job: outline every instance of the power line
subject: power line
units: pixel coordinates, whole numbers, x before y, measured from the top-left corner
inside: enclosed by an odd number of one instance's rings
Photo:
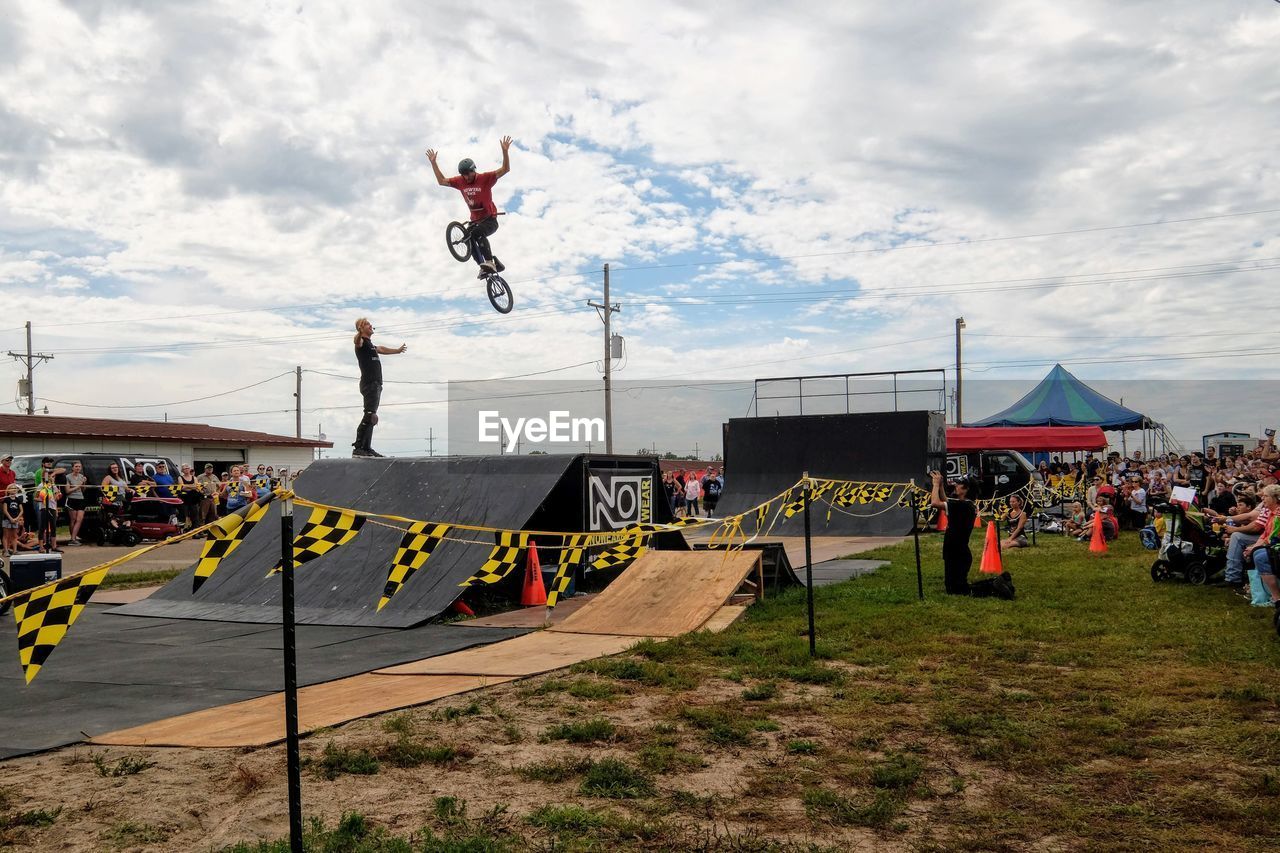
[[[845,250],[784,256],[779,255],[726,259],[714,261],[698,261],[669,264],[638,266],[619,266],[610,268],[620,272],[709,266],[748,262],[763,262],[882,253],[905,250],[975,245],[996,242],[1072,235],[1205,221],[1268,214],[1280,212],[1280,208],[1274,208],[1177,219],[1092,227],[1031,234],[1012,235],[932,243],[925,243],[866,249]]]
[[[972,287],[958,283],[936,287],[929,285],[907,286],[869,291],[857,288],[851,288],[813,292],[809,295],[792,296],[787,293],[690,297],[684,296],[669,296],[643,299],[629,298],[629,305],[680,307],[715,307],[740,304],[760,305],[833,301],[853,301],[998,292],[1004,293],[1108,285],[1130,284],[1170,279],[1178,279],[1263,271],[1280,268],[1278,263],[1256,267],[1124,277],[1083,281],[1046,281],[1020,286]]]
[[[529,373],[507,376],[478,379],[444,380],[384,380],[384,384],[429,385],[445,385],[451,382],[468,383],[502,381],[524,378],[558,372],[578,367],[595,364],[594,360]],[[359,377],[306,368],[303,373],[311,373],[345,380],[358,381]]]
[[[146,409],[180,405],[213,399],[251,389],[286,376],[294,376],[293,370],[248,385],[215,394],[184,400],[152,404],[111,405],[75,403],[44,397],[48,401],[71,407],[111,409],[115,410],[126,409]]]
[[[1102,358],[1068,358],[1033,360],[1017,360],[966,362],[965,369],[980,373],[995,369],[1021,367],[1048,366],[1056,364],[1122,364],[1167,361],[1198,360],[1224,358],[1239,358],[1261,356],[1272,356],[1280,354],[1280,348],[1266,349],[1249,348],[1232,350],[1202,350],[1151,356],[1140,354]],[[976,366],[970,369],[970,364]]]
[[[705,259],[679,263],[636,266],[611,266],[612,271],[621,272],[717,266],[747,262],[770,262],[881,253],[906,250],[974,245],[997,242],[1073,235],[1198,222],[1262,215],[1280,212],[1280,207],[1166,220],[1089,227],[1031,234],[1010,235],[932,243],[923,243],[873,248],[787,255],[765,255],[713,260]],[[95,326],[223,317],[251,313],[330,307],[388,301],[404,301],[471,290],[470,286],[396,295],[379,296],[311,303],[299,303],[193,314],[87,321],[53,324],[46,328],[67,328],[91,325]],[[512,281],[513,285],[543,282],[566,278],[588,277],[600,272],[597,268],[587,269]]]
[[[195,351],[253,346],[307,343],[348,338],[350,334],[326,330],[273,338],[239,338],[226,341],[191,341],[141,346],[113,347],[94,347],[54,350],[56,355],[105,355],[114,354],[182,351]],[[581,313],[590,309],[575,303],[560,303],[564,307],[543,311],[536,311],[537,305],[510,314],[492,318],[458,322],[464,317],[474,315],[452,315],[424,324],[389,328],[382,331],[408,332],[480,326],[561,314]]]

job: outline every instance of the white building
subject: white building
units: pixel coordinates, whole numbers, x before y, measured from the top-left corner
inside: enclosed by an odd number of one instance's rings
[[[117,453],[125,456],[144,455],[169,457],[180,465],[190,463],[198,470],[208,461],[221,471],[231,464],[246,463],[255,466],[259,464],[301,470],[313,460],[317,449],[333,447],[332,442],[190,423],[137,421],[21,414],[0,414],[0,451],[14,454]]]

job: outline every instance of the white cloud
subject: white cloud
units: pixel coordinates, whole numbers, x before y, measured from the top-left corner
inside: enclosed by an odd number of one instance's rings
[[[61,353],[37,383],[50,398],[98,404],[175,400],[239,386],[297,365],[351,374],[347,329],[360,312],[410,340],[413,355],[388,365],[388,372],[430,380],[527,372],[595,358],[600,322],[581,308],[599,293],[599,274],[573,275],[612,262],[617,292],[691,298],[627,308],[617,321],[629,340],[630,375],[665,375],[841,349],[817,339],[881,342],[944,334],[961,314],[974,332],[1043,336],[972,339],[974,361],[1209,348],[1184,341],[1123,340],[1134,332],[1227,330],[1242,324],[1241,306],[1268,304],[1272,287],[1267,269],[1185,278],[1183,264],[1280,256],[1280,214],[943,247],[884,250],[921,241],[944,243],[1277,207],[1280,179],[1271,147],[1280,130],[1280,80],[1274,72],[1280,5],[1233,2],[810,4],[805,10],[744,0],[714,12],[672,4],[492,3],[445,21],[436,8],[414,3],[54,3],[24,0],[0,24],[0,292],[13,328],[31,318],[39,347]],[[502,133],[516,136],[512,168],[494,194],[508,214],[494,238],[522,310],[503,320],[490,313],[473,273],[443,252],[442,226],[463,213],[457,194],[434,185],[422,150],[439,147],[446,168],[465,155],[495,167]],[[778,365],[786,372],[948,365],[946,340]],[[351,387],[317,376],[306,396],[333,436],[352,429]],[[286,410],[291,403],[284,379],[179,415]],[[857,288],[861,298],[747,304],[720,296]],[[1043,289],[1033,279],[1159,267],[1166,273],[1111,276],[1107,283]],[[71,353],[140,342],[172,348],[165,359]],[[290,431],[290,414],[220,418],[221,423]],[[429,417],[388,416],[387,438],[418,436]],[[1201,361],[1150,365],[1154,374],[1221,367]],[[627,267],[682,264],[697,258],[715,266],[624,272]],[[1264,372],[1267,360],[1242,359],[1232,369]]]

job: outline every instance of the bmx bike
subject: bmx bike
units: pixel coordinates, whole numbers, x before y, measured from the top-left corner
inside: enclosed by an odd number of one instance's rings
[[[446,228],[446,242],[449,252],[458,261],[464,263],[472,258],[472,247],[470,239],[472,224],[453,221]],[[484,276],[488,299],[499,313],[506,314],[512,310],[514,301],[512,292],[507,282],[496,272],[491,272]],[[496,215],[505,215],[500,212]]]

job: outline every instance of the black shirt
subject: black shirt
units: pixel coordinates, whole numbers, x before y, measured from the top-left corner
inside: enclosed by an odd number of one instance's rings
[[[1218,513],[1223,515],[1230,514],[1232,509],[1237,504],[1237,497],[1229,490],[1219,494],[1215,491],[1210,493],[1209,507]]]
[[[361,374],[361,384],[372,383],[382,383],[382,373],[379,355],[375,346],[369,338],[362,336],[360,345],[354,349]]]
[[[5,497],[4,504],[8,511],[8,515],[5,516],[5,520],[19,520],[23,518],[22,505],[19,499],[15,497]]]
[[[1198,491],[1202,491],[1206,480],[1206,469],[1202,466],[1193,466],[1188,466],[1188,473],[1187,478],[1191,487]]]
[[[947,528],[944,533],[943,548],[947,549],[952,547],[967,548],[974,526],[977,515],[976,506],[971,500],[947,499]]]

